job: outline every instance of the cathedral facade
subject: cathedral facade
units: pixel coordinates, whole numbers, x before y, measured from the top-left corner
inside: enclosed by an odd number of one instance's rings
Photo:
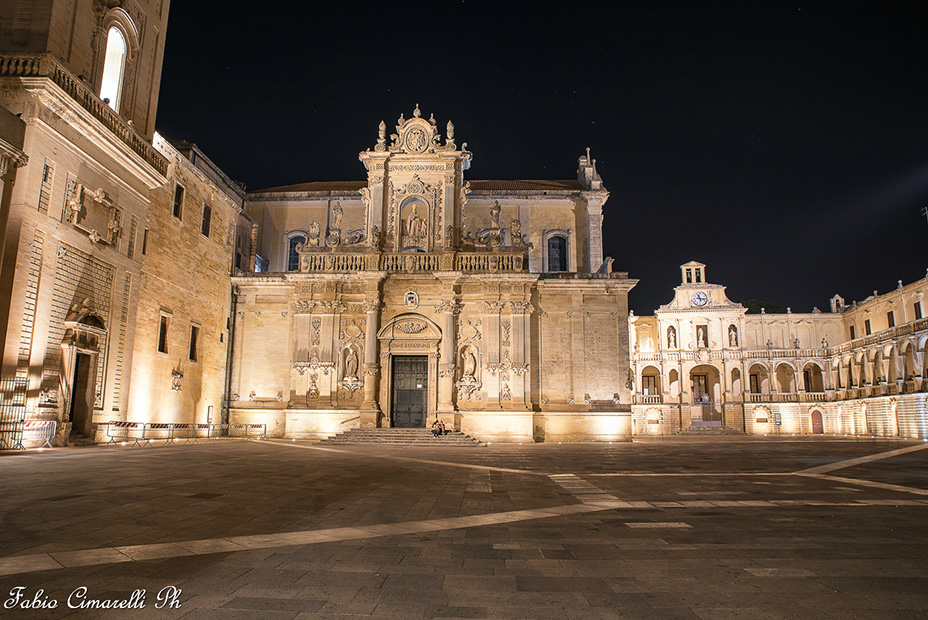
[[[580,158],[577,181],[470,181],[465,178],[473,155],[455,140],[453,123],[447,122],[443,137],[434,118],[424,119],[417,106],[410,118],[400,117],[391,136],[381,122],[375,146],[359,154],[367,173],[367,182],[308,183],[250,193],[245,208],[261,229],[257,250],[270,271],[236,277],[230,420],[266,423],[272,435],[318,439],[354,427],[425,427],[436,419],[486,441],[621,439],[631,434],[631,404],[628,386],[628,334],[620,319],[627,315],[627,293],[637,282],[611,269],[611,259],[602,258],[602,211],[608,195],[588,153]]]

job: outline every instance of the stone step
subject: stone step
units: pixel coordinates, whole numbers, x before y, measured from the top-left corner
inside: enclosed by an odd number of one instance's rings
[[[318,442],[322,444],[353,445],[361,444],[399,446],[439,446],[474,447],[482,445],[479,441],[458,431],[452,431],[438,438],[434,437],[429,429],[389,429],[353,429]]]
[[[713,425],[698,425],[684,428],[679,434],[700,435],[733,435],[742,436],[746,434],[742,431],[728,426],[721,425],[717,426]]]

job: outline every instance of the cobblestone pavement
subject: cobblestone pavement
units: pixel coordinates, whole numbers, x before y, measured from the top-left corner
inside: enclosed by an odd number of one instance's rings
[[[928,618],[928,443],[832,438],[725,438],[647,440],[616,444],[494,445],[483,448],[421,448],[323,447],[304,442],[278,441],[145,448],[98,447],[0,455],[0,600],[0,615],[17,618],[354,619],[358,618],[655,619],[731,620]],[[68,608],[70,602],[132,600],[133,609]],[[157,608],[159,592],[180,606]],[[25,607],[37,600],[52,608]],[[23,598],[10,608],[17,591]]]

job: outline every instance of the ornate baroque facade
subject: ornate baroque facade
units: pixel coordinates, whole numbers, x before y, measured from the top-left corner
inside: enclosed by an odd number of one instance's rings
[[[928,321],[924,314],[928,277],[904,286],[900,280],[897,290],[846,306],[840,295],[832,298],[830,312],[770,314],[747,314],[745,308],[728,300],[723,286],[707,283],[704,264],[693,262],[681,266],[682,282],[671,301],[649,317],[630,316],[631,366],[635,381],[634,432],[638,434],[668,434],[693,426],[723,425],[752,434],[823,434],[928,437],[928,361],[925,354],[928,338]]]
[[[105,422],[262,422],[272,436],[318,438],[356,427],[424,427],[435,418],[487,441],[612,440],[718,424],[754,434],[819,433],[928,437],[925,301],[926,279],[849,306],[835,296],[829,313],[751,315],[725,297],[724,287],[707,283],[703,264],[684,264],[674,299],[650,317],[628,316],[628,294],[638,281],[614,270],[602,247],[603,207],[609,197],[589,152],[580,157],[576,181],[483,181],[466,179],[473,154],[455,138],[454,127],[414,113],[389,132],[381,122],[373,147],[359,154],[367,179],[357,182],[309,183],[246,193],[191,143],[164,140],[154,129],[169,0],[58,0],[0,4],[0,419],[55,420],[59,442],[105,440]]]
[[[266,423],[276,436],[319,438],[353,427],[426,426],[433,418],[485,440],[620,439],[631,433],[627,330],[619,327],[627,313],[627,294],[637,281],[611,269],[611,260],[602,258],[602,208],[608,195],[588,153],[580,158],[577,181],[465,181],[473,154],[456,142],[450,121],[442,138],[435,118],[423,119],[417,106],[410,119],[401,116],[391,137],[382,122],[375,147],[359,154],[367,173],[367,183],[311,183],[250,193],[245,208],[261,229],[258,251],[272,271],[234,278],[236,304],[231,420]]]

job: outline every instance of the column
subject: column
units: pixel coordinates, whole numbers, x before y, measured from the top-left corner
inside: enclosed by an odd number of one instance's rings
[[[455,316],[459,314],[461,304],[455,300],[446,300],[439,303],[436,308],[441,314],[442,339],[440,345],[440,358],[438,366],[438,396],[437,413],[447,427],[453,428],[454,420],[454,408],[453,397],[456,354],[454,348]]]
[[[378,359],[378,346],[377,335],[379,328],[380,303],[379,295],[375,298],[369,298],[363,303],[366,315],[364,361],[364,401],[362,405],[360,414],[361,418],[360,422],[361,428],[377,428],[380,410],[377,398],[377,381],[380,370]]]

